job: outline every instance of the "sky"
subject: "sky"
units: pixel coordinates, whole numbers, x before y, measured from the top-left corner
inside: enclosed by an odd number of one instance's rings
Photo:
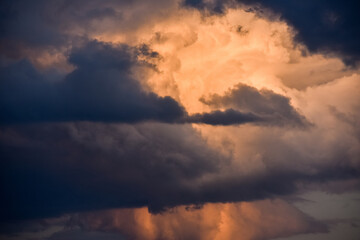
[[[0,238],[8,240],[241,240],[358,240],[360,236],[360,28],[359,2],[354,0],[285,1],[277,0],[71,0],[2,0],[0,7]]]

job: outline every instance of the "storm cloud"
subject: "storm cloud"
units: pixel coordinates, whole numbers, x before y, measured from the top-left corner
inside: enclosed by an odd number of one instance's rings
[[[81,123],[77,124],[48,124],[32,125],[2,129],[1,152],[2,159],[1,164],[1,187],[2,195],[7,196],[1,199],[2,206],[1,215],[2,219],[55,216],[60,214],[82,210],[97,209],[116,207],[156,206],[157,210],[167,205],[169,201],[179,201],[183,192],[191,192],[190,182],[206,174],[216,171],[219,157],[218,153],[210,149],[190,127],[185,125],[181,127],[169,125],[142,125],[138,126],[124,125],[88,124]]]
[[[147,206],[151,212],[160,212],[172,207],[185,204],[203,204],[207,202],[231,202],[255,200],[295,193],[297,182],[319,182],[331,180],[356,179],[360,172],[346,164],[334,170],[330,167],[318,167],[315,174],[298,168],[276,167],[272,159],[266,160],[265,164],[271,164],[266,172],[254,174],[241,174],[230,158],[210,148],[197,132],[188,125],[153,124],[127,125],[92,123],[64,123],[62,124],[44,124],[28,125],[4,128],[1,132],[1,200],[1,221],[58,216],[66,213],[110,208]],[[228,168],[235,170],[234,174],[229,172]]]

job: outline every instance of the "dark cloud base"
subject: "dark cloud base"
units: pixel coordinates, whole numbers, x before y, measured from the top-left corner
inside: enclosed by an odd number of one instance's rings
[[[208,202],[227,202],[246,201],[269,198],[297,192],[297,182],[325,182],[329,180],[355,179],[359,177],[359,172],[351,167],[321,168],[311,174],[290,170],[270,169],[264,174],[248,176],[226,176],[221,174],[223,165],[228,163],[229,159],[212,150],[189,125],[150,124],[140,125],[125,125],[90,123],[73,123],[69,124],[41,124],[2,128],[0,142],[1,168],[1,206],[0,217],[1,221],[58,216],[64,213],[112,208],[147,206],[151,212],[160,212],[170,207],[185,204],[202,204]],[[199,180],[208,175],[209,181]]]

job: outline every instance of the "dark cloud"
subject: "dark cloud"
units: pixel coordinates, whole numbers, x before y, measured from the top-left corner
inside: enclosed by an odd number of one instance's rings
[[[323,0],[315,1],[307,0],[303,1],[291,0],[287,1],[277,0],[251,0],[221,1],[185,0],[183,5],[194,7],[203,10],[205,9],[209,12],[222,13],[226,7],[236,6],[235,1],[239,4],[246,4],[249,10],[262,14],[268,9],[272,10],[275,14],[280,14],[281,18],[297,29],[297,40],[306,44],[310,51],[319,51],[327,53],[333,53],[340,55],[346,63],[352,65],[357,63],[360,59],[360,47],[358,43],[360,39],[359,25],[360,17],[358,10],[360,7],[360,2],[355,0],[344,1],[338,0]]]
[[[127,46],[123,45],[117,47],[97,42],[90,42],[84,47],[74,50],[69,58],[69,62],[77,68],[59,82],[52,82],[35,70],[30,63],[25,60],[1,67],[0,71],[1,81],[0,96],[1,123],[68,121],[81,121],[126,122],[136,122],[146,120],[152,120],[172,122],[182,117],[185,113],[184,109],[174,100],[169,97],[160,97],[153,93],[144,91],[137,80],[132,75],[132,68],[141,65],[137,60],[134,50]]]
[[[120,206],[124,207],[143,206],[155,204],[161,207],[166,205],[168,201],[180,201],[188,196],[182,196],[188,184],[204,174],[216,171],[219,158],[219,154],[209,148],[203,140],[188,125],[143,125],[139,126],[125,125],[111,125],[78,123],[80,124],[43,124],[4,129],[1,134],[1,190],[3,198],[1,198],[1,218],[18,218],[52,216],[66,212]]]
[[[188,125],[151,124],[131,125],[123,125],[92,123],[69,123],[65,124],[36,124],[3,128],[0,135],[1,179],[0,219],[4,221],[18,219],[50,217],[72,212],[121,207],[133,207],[146,206],[153,212],[158,212],[167,208],[183,204],[200,204],[208,202],[230,202],[254,200],[294,193],[299,182],[324,182],[330,180],[358,178],[359,174],[357,170],[346,165],[335,168],[318,167],[316,171],[309,173],[298,168],[288,169],[269,164],[266,172],[249,175],[236,174],[228,176],[226,168],[231,166],[231,160],[208,146],[198,133]]]
[[[201,123],[213,125],[231,125],[247,123],[261,121],[261,118],[253,114],[249,113],[244,113],[237,111],[233,109],[228,109],[224,111],[222,111],[216,110],[209,113],[201,113],[192,115],[188,117],[187,118],[187,122],[194,123]]]
[[[233,108],[240,111],[248,113],[249,114],[241,114],[240,112],[233,110],[228,110],[223,113],[218,111],[213,114],[213,116],[207,115],[203,116],[203,121],[207,121],[215,123],[219,123],[220,118],[225,120],[229,116],[229,120],[223,125],[230,124],[233,119],[237,119],[240,123],[240,119],[249,122],[253,121],[262,124],[279,125],[308,126],[309,124],[306,119],[295,110],[290,103],[290,99],[282,95],[274,93],[273,91],[265,89],[259,90],[253,87],[243,84],[237,84],[234,88],[230,89],[222,96],[215,94],[199,99],[204,103],[215,108]]]

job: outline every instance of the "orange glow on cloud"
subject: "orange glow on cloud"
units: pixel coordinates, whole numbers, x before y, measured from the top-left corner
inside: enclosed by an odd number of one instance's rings
[[[306,54],[306,48],[302,45],[294,42],[294,30],[283,21],[263,19],[251,12],[247,12],[242,9],[232,9],[227,11],[225,15],[204,17],[196,10],[176,10],[172,15],[145,26],[142,30],[132,34],[137,36],[128,41],[127,33],[121,34],[99,36],[95,38],[114,43],[122,42],[132,45],[146,43],[162,57],[156,63],[159,72],[152,74],[147,83],[155,93],[163,96],[168,95],[180,101],[185,107],[189,113],[201,112],[209,110],[207,106],[200,102],[199,98],[205,95],[216,93],[220,94],[240,82],[260,88],[268,88],[291,97],[288,87],[302,89],[331,81],[337,78],[355,73],[355,69],[344,71],[345,67],[339,58],[329,58],[319,54],[315,55]]]

